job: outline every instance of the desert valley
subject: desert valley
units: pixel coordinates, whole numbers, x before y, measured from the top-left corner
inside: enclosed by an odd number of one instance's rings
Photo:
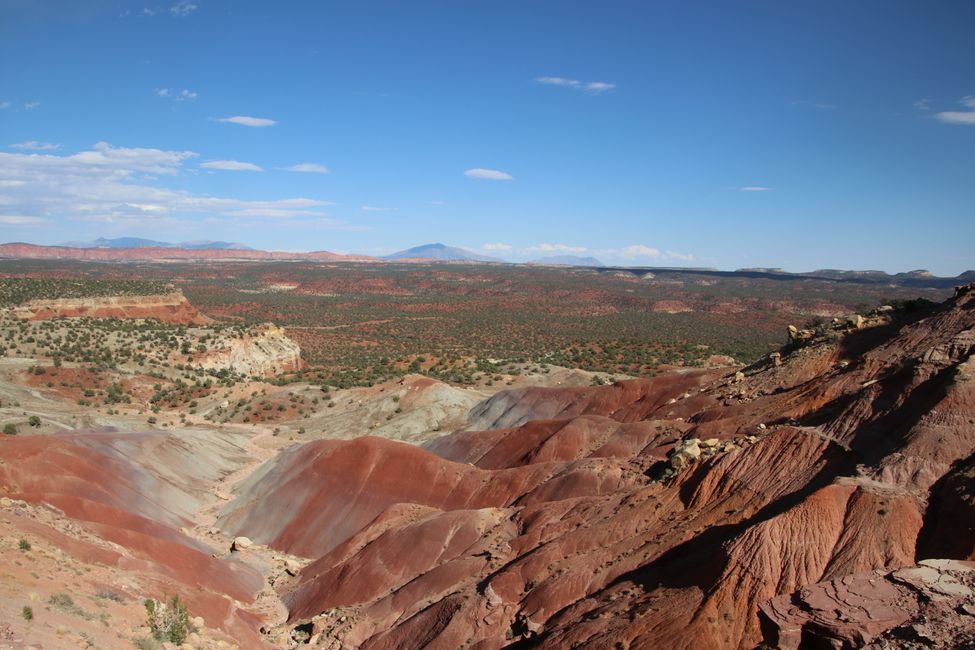
[[[233,0],[0,0],[0,650],[975,650],[975,3],[970,0],[669,1]]]
[[[807,277],[768,271],[714,272],[490,265],[467,262],[293,261],[198,259],[192,264],[153,260],[129,250],[108,261],[29,259],[0,260],[0,426],[0,538],[6,558],[0,592],[0,642],[17,647],[162,647],[163,643],[199,648],[773,647],[961,647],[975,642],[975,292],[971,284],[926,275],[843,277],[824,272]],[[174,596],[183,619],[154,627],[145,603],[172,613]]]

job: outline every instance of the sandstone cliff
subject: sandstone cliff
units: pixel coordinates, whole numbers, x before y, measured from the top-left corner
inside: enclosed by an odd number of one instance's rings
[[[252,332],[247,333],[241,338],[232,338],[224,340],[224,347],[207,352],[197,363],[206,369],[225,369],[249,376],[272,376],[300,368],[302,363],[298,344],[286,336],[284,329],[271,325],[265,325]]]
[[[192,306],[179,290],[165,294],[141,296],[103,296],[80,298],[38,299],[9,309],[9,313],[18,318],[26,320],[45,320],[64,317],[69,318],[85,317],[102,318],[127,318],[131,319],[154,318],[167,323],[190,324],[202,324],[210,321]]]

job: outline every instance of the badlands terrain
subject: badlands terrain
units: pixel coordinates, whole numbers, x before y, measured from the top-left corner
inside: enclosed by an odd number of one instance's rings
[[[914,277],[893,281],[717,275],[669,272],[245,259],[204,265],[37,260],[0,263],[0,549],[0,647],[157,648],[174,639],[153,632],[145,602],[186,603],[181,643],[192,648],[738,648],[971,647],[975,642],[975,290]]]

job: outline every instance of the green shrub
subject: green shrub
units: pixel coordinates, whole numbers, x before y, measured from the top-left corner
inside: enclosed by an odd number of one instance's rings
[[[181,645],[185,641],[189,631],[189,617],[187,607],[175,594],[168,603],[149,599],[144,602],[148,618],[147,623],[154,638],[159,641],[167,641],[177,645]]]
[[[34,618],[32,607],[25,605],[22,609],[22,615],[25,620],[29,622],[29,621],[33,620],[33,616]]]

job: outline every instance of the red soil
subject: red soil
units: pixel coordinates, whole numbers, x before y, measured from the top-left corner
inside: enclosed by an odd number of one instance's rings
[[[496,430],[457,433],[428,445],[437,454],[381,439],[312,443],[289,450],[252,477],[238,499],[225,510],[223,525],[281,549],[315,558],[287,598],[292,622],[312,621],[314,630],[362,648],[392,648],[427,640],[440,647],[496,648],[521,639],[549,648],[594,647],[753,648],[762,638],[757,611],[769,599],[818,583],[875,570],[910,566],[932,553],[965,557],[972,549],[971,525],[950,527],[947,506],[970,503],[971,458],[975,450],[975,373],[969,360],[975,345],[975,293],[967,290],[924,318],[852,332],[840,339],[785,352],[781,367],[766,360],[736,377],[718,370],[689,372],[586,389],[526,389],[499,394],[472,412],[472,427]],[[663,472],[665,455],[678,439],[713,438],[705,455],[685,461],[675,476]]]

